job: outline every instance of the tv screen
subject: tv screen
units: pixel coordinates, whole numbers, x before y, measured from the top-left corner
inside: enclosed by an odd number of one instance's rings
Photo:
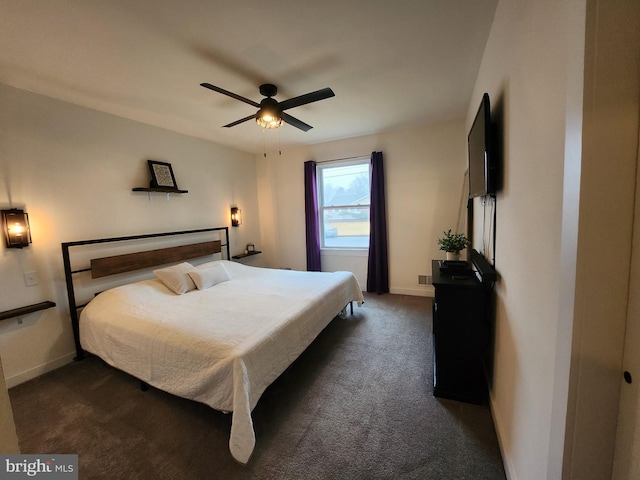
[[[489,94],[484,93],[482,100],[468,136],[468,145],[469,167],[468,171],[469,187],[469,198],[483,196],[495,193],[495,179],[493,137],[493,128],[491,122]]]

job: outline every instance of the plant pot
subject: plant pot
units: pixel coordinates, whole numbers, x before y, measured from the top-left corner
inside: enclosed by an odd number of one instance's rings
[[[446,252],[446,260],[456,261],[460,259],[460,252]]]

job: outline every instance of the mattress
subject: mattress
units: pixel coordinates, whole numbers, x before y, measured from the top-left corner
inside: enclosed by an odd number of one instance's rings
[[[197,267],[206,269],[220,263],[229,274],[231,279],[202,290],[193,290],[181,295],[175,294],[157,278],[142,281],[108,290],[95,297],[82,311],[80,319],[80,338],[83,349],[100,357],[107,363],[167,392],[206,404],[215,409],[233,413],[229,445],[232,456],[241,463],[247,463],[256,444],[251,413],[265,389],[289,366],[344,307],[352,301],[362,304],[363,296],[356,278],[351,272],[304,272],[259,268],[222,260]]]

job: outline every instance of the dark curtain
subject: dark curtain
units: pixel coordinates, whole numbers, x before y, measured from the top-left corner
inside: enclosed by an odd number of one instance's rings
[[[316,175],[316,161],[307,161],[304,165],[305,199],[306,246],[307,264],[307,271],[321,271],[320,243],[319,238],[318,201]]]
[[[383,159],[383,152],[373,152],[371,156],[371,192],[370,215],[370,233],[367,280],[367,292],[374,292],[381,294],[389,292],[387,230]]]

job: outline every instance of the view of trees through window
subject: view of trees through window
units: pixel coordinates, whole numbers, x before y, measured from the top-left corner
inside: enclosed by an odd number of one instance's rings
[[[362,160],[346,163],[332,163],[324,165],[318,165],[318,187],[321,240],[322,247],[351,248],[368,248],[369,242],[370,175],[369,170],[369,158],[363,158]]]

